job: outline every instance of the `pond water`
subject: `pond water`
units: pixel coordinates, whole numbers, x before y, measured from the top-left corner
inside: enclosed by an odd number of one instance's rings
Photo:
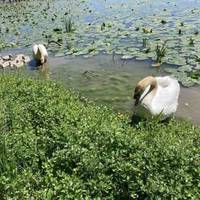
[[[112,108],[117,112],[125,113],[131,116],[133,113],[133,93],[136,83],[143,78],[150,75],[157,76],[167,75],[164,69],[170,67],[169,65],[165,65],[160,69],[151,66],[152,61],[139,61],[134,59],[125,61],[121,60],[120,56],[114,56],[116,57],[105,55],[100,55],[88,58],[79,57],[75,59],[71,58],[71,59],[63,57],[58,58],[54,57],[50,57],[47,64],[41,70],[35,70],[35,68],[30,66],[31,70],[20,70],[20,72],[46,79],[52,79],[62,83],[66,88],[71,89],[79,93],[83,96],[93,101],[99,105],[106,105]],[[179,118],[186,119],[191,121],[196,124],[200,124],[200,117],[199,113],[200,101],[200,87],[191,87],[189,88],[181,87],[181,90],[179,100],[179,106],[176,115]]]
[[[32,43],[43,43],[47,44],[50,57],[48,62],[50,67],[39,71],[33,70],[30,66],[25,73],[38,76],[39,74],[46,78],[50,78],[55,79],[64,83],[66,87],[72,88],[88,98],[93,100],[98,104],[105,104],[113,107],[116,111],[130,113],[132,112],[132,95],[134,86],[139,80],[148,75],[153,75],[158,76],[167,74],[171,74],[177,78],[181,84],[190,88],[186,88],[182,87],[181,92],[179,109],[176,116],[187,118],[197,123],[200,123],[200,115],[198,111],[200,104],[200,90],[198,86],[200,82],[200,0],[175,0],[171,1],[165,0],[125,0],[49,0],[45,1],[35,0],[11,4],[5,3],[0,3],[0,53],[5,54],[9,52],[15,53],[25,53],[31,55]],[[163,64],[159,70],[149,66],[156,61],[156,49],[157,45],[161,47],[166,42],[166,53],[162,60]],[[134,59],[122,60],[121,57]],[[68,24],[70,19],[73,24]],[[69,31],[69,25],[73,27]]]
[[[119,55],[131,57],[136,57],[143,60],[150,59],[156,60],[155,49],[166,43],[166,50],[165,54],[162,58],[162,62],[180,66],[176,68],[167,69],[167,72],[174,75],[183,85],[188,86],[200,85],[200,20],[199,16],[200,12],[200,0],[176,0],[172,1],[164,0],[134,0],[97,0],[50,0],[44,1],[34,0],[36,1],[20,2],[11,4],[5,3],[0,3],[0,49],[10,48],[15,47],[31,49],[32,44],[36,42],[46,43],[48,47],[48,51],[57,56],[66,56],[70,55],[77,56],[84,55],[85,57],[97,55],[103,53],[110,55],[114,52]]]

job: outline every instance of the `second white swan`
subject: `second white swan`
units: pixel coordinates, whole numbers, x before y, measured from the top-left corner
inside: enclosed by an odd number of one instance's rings
[[[34,45],[33,46],[33,56],[37,63],[40,64],[44,64],[47,60],[48,54],[46,49],[44,45],[42,44],[36,44]]]

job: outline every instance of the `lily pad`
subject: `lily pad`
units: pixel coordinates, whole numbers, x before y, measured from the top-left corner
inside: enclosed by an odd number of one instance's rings
[[[127,60],[132,59],[135,57],[131,55],[124,55],[120,58],[123,60]]]

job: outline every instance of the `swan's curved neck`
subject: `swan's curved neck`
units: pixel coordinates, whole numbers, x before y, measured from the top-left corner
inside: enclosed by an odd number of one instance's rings
[[[149,102],[153,102],[152,101],[156,94],[158,87],[157,83],[156,78],[152,77],[152,78],[150,77],[147,83],[148,84],[146,88],[141,96],[141,101]]]

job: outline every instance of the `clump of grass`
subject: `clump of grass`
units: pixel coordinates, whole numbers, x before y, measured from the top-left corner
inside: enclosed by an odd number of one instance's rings
[[[165,42],[161,45],[157,44],[155,50],[156,58],[156,62],[161,64],[162,63],[162,59],[166,56],[167,47],[166,49],[166,42]]]
[[[142,41],[143,48],[144,47],[148,46],[147,45],[147,38],[143,38]]]
[[[65,27],[65,31],[68,33],[70,33],[74,31],[75,29],[74,28],[74,24],[71,18],[72,17],[69,17],[65,19],[64,23]]]
[[[106,26],[105,22],[104,21],[101,25],[101,31],[103,31],[104,30]]]

